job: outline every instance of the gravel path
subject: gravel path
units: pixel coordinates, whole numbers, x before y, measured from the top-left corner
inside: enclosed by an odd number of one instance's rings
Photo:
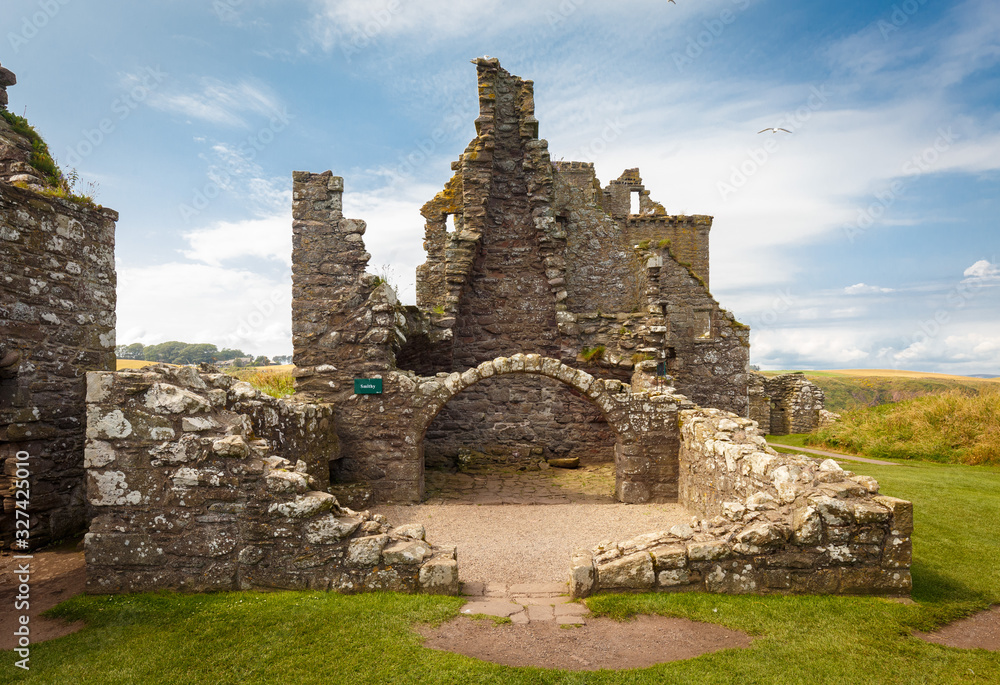
[[[457,545],[460,582],[503,583],[565,582],[568,577],[571,552],[577,548],[592,547],[604,540],[620,541],[651,531],[667,529],[676,524],[690,522],[692,516],[679,504],[625,505],[621,504],[476,505],[382,505],[372,508],[373,512],[384,514],[394,526],[417,521],[425,526],[427,540],[435,545]]]

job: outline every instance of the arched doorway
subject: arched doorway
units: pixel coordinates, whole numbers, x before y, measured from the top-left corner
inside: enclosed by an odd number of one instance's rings
[[[425,476],[423,467],[425,440],[428,429],[441,412],[452,399],[479,384],[489,384],[491,380],[511,376],[532,376],[550,379],[571,390],[580,402],[586,402],[595,407],[604,418],[610,431],[614,447],[615,498],[621,500],[619,485],[624,479],[619,467],[627,467],[629,453],[639,453],[635,431],[627,420],[627,412],[623,413],[615,400],[610,398],[605,382],[583,371],[572,368],[554,359],[533,355],[515,355],[509,358],[502,357],[482,364],[461,374],[453,374],[440,381],[441,390],[432,394],[433,399],[414,418],[409,433],[414,436],[419,447],[417,454],[421,462],[419,472],[422,481]],[[424,488],[421,482],[420,493],[423,498]]]

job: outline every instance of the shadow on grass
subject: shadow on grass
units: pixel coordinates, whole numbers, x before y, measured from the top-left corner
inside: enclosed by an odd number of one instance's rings
[[[944,624],[988,608],[991,604],[991,598],[979,591],[971,588],[951,576],[946,575],[926,564],[915,560],[911,567],[913,582],[912,599],[920,604],[922,610],[912,616],[912,627],[921,630],[932,630]]]

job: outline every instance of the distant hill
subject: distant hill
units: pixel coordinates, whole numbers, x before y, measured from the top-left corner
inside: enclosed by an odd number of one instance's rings
[[[826,396],[826,409],[839,413],[865,407],[872,407],[916,398],[924,396],[941,394],[956,390],[966,396],[976,396],[983,390],[1000,386],[1000,380],[975,377],[910,371],[888,370],[845,369],[841,370],[803,371],[806,377],[822,389]],[[768,376],[778,375],[789,371],[768,371],[763,373]]]

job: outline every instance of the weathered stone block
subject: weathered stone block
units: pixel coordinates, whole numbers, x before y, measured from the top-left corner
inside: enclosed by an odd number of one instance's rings
[[[383,549],[388,543],[389,539],[388,535],[375,535],[364,537],[356,538],[350,541],[346,560],[348,565],[358,567],[373,566],[379,563],[381,554]]]
[[[903,535],[910,535],[913,531],[913,507],[912,502],[888,496],[881,495],[871,498],[875,501],[889,509],[892,514],[892,529]]]
[[[649,589],[653,587],[656,581],[651,553],[646,552],[640,552],[610,561],[597,567],[597,582],[601,589]]]

